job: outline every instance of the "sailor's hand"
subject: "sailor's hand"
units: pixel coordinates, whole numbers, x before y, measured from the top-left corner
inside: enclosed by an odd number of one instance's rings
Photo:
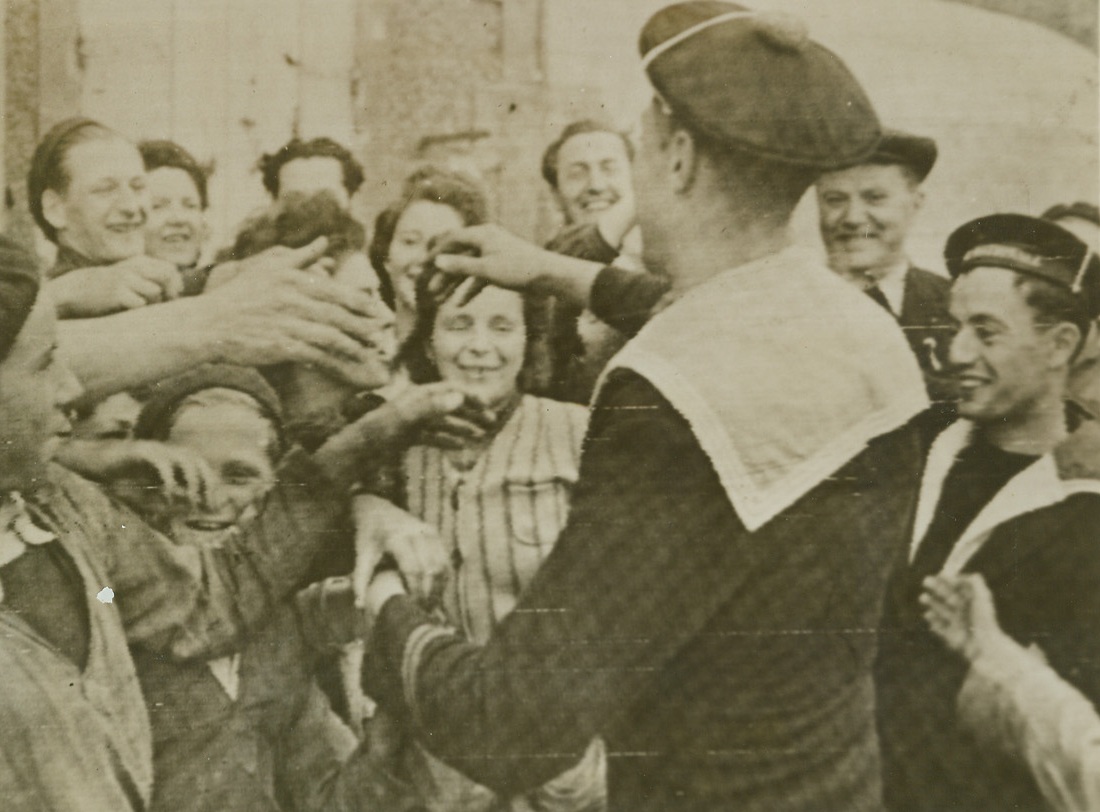
[[[998,623],[992,594],[981,575],[968,574],[955,576],[939,575],[926,578],[923,583],[924,590],[920,598],[925,618],[931,629],[951,649],[971,662],[977,659],[983,651],[996,644],[1005,636]]]

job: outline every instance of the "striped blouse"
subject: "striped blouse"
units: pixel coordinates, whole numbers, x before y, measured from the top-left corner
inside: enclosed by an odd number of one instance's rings
[[[511,417],[472,467],[463,471],[453,464],[443,450],[425,446],[412,447],[406,454],[404,468],[408,512],[439,529],[443,540],[451,545],[453,568],[445,604],[450,621],[463,630],[472,642],[485,643],[494,625],[513,609],[520,595],[551,550],[566,521],[572,488],[577,478],[581,446],[589,412],[581,406],[525,395]]]

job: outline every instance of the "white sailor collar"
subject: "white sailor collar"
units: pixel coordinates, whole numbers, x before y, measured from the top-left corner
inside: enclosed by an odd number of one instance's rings
[[[962,534],[946,560],[942,572],[956,575],[982,547],[997,527],[1015,518],[1059,503],[1077,493],[1100,493],[1100,475],[1095,460],[1100,451],[1100,425],[1091,420],[1085,422],[1052,451],[1041,456],[1009,480],[982,509]],[[912,561],[933,517],[941,495],[945,479],[960,452],[972,441],[975,426],[971,421],[959,419],[940,434],[931,445],[921,485],[909,554]]]

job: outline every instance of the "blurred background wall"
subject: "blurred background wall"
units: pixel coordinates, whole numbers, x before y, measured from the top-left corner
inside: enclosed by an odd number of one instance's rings
[[[265,202],[255,161],[293,136],[329,135],[349,145],[364,163],[368,179],[353,205],[368,220],[391,198],[405,173],[424,160],[445,163],[479,173],[494,196],[498,219],[523,234],[543,238],[556,227],[556,213],[539,174],[540,152],[566,123],[581,116],[603,116],[628,130],[647,95],[636,57],[636,36],[647,15],[668,0],[7,0],[4,15],[2,105],[7,230],[27,240],[33,237],[23,192],[27,165],[38,137],[59,120],[78,113],[95,117],[133,137],[171,137],[217,168],[212,183],[212,221],[220,241],[228,241],[239,220]],[[751,6],[794,12],[807,20],[814,36],[841,54],[864,83],[887,123],[935,136],[941,145],[941,161],[927,183],[927,204],[912,245],[916,259],[935,268],[945,233],[970,216],[1006,209],[1038,213],[1053,202],[1099,197],[1097,2],[1088,0],[756,0]],[[796,221],[800,238],[815,243],[812,205],[806,204]]]

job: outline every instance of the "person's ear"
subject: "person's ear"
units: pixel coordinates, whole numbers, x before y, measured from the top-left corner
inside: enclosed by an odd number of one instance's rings
[[[673,182],[673,190],[678,194],[686,194],[691,191],[695,183],[700,158],[694,138],[684,129],[677,129],[670,136],[665,149],[665,155],[666,165]]]
[[[1071,364],[1082,338],[1080,330],[1076,325],[1068,322],[1061,322],[1052,327],[1048,334],[1051,348],[1050,365],[1052,369],[1067,367]]]
[[[42,195],[42,209],[45,220],[57,231],[63,230],[67,225],[67,216],[64,198],[56,191],[52,189],[46,189]]]
[[[925,195],[923,187],[917,185],[913,190],[913,208],[914,212],[920,211],[923,206],[925,199]]]

